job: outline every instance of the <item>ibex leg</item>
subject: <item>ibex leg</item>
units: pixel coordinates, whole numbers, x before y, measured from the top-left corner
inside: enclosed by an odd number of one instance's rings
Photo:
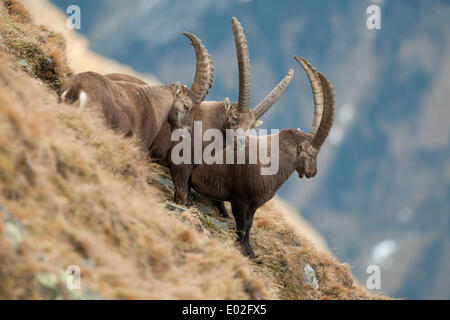
[[[248,236],[246,236],[248,218],[247,220],[248,205],[238,202],[232,202],[232,212],[235,219],[236,225],[237,241],[240,245],[242,254],[251,257],[249,258],[254,258],[255,256],[250,246]]]
[[[220,215],[225,218],[230,218],[230,216],[225,206],[223,201],[219,201],[213,200],[213,204],[216,206],[219,211]]]
[[[191,170],[191,165],[186,165],[180,164],[182,165],[171,165],[171,170],[172,180],[174,184],[175,189],[174,196],[174,202],[178,204],[189,206],[192,204],[188,199],[189,189],[189,177]]]

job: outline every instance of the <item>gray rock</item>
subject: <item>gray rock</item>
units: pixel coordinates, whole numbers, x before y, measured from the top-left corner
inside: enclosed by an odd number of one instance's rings
[[[9,209],[1,204],[0,205],[0,214],[6,217],[9,217],[10,215]]]
[[[30,65],[27,60],[23,59],[20,59],[16,62],[18,62],[18,64],[22,66],[25,70],[30,72],[31,70],[32,72],[32,69]]]
[[[36,280],[41,287],[44,291],[48,299],[59,300],[63,299],[80,300],[102,300],[103,298],[101,295],[89,288],[84,288],[76,289],[70,289],[67,287],[67,283],[69,276],[65,271],[61,270],[58,274],[50,272],[37,272],[35,275]]]
[[[90,258],[87,258],[82,261],[88,266],[94,268],[96,267],[96,261]]]
[[[37,281],[42,287],[47,288],[45,289],[57,290],[58,282],[58,275],[54,273],[48,272],[38,272],[34,275]]]
[[[43,293],[47,300],[48,299],[55,300],[59,300],[63,299],[63,297],[59,289],[59,282],[58,275],[54,273],[48,272],[38,272],[35,274],[35,278],[37,282],[41,288]]]
[[[188,210],[188,208],[183,206],[168,202],[167,201],[166,206],[169,210],[180,211],[182,212]]]
[[[309,264],[305,264],[303,269],[304,275],[304,279],[305,283],[310,285],[317,289],[319,288],[318,279],[317,281],[316,275],[314,270]]]
[[[71,294],[71,299],[78,300],[102,300],[104,299],[101,295],[94,291],[88,288],[82,291],[78,291],[82,293],[80,294]]]
[[[205,216],[206,220],[207,218],[208,220],[219,228],[221,229],[228,230],[230,229],[227,223],[225,222],[220,221],[217,219],[213,217],[209,216]]]
[[[215,211],[213,207],[202,202],[198,201],[194,201],[194,204],[197,209],[202,213],[209,216],[213,216],[215,215]]]
[[[157,180],[160,184],[168,186],[169,188],[173,190],[175,189],[173,184],[172,180],[163,175],[157,174],[156,177]]]
[[[14,217],[6,207],[0,204],[0,218],[2,215],[5,223],[4,228],[4,235],[14,246],[15,250],[18,250],[26,235],[26,230],[24,226],[20,220]]]

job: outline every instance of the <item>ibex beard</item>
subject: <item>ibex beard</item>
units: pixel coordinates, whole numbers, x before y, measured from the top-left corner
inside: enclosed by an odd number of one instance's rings
[[[277,173],[279,168],[279,129],[271,129],[271,135],[267,136],[267,129],[261,129],[258,130],[252,129],[245,130],[241,129],[226,129],[225,139],[221,130],[214,128],[210,128],[203,132],[202,127],[202,121],[194,121],[193,128],[193,137],[191,136],[190,131],[184,128],[180,128],[173,131],[171,135],[171,141],[177,142],[171,150],[171,160],[175,165],[186,164],[205,164],[209,165],[216,164],[261,164],[260,175],[273,175]],[[205,146],[204,142],[211,142]]]

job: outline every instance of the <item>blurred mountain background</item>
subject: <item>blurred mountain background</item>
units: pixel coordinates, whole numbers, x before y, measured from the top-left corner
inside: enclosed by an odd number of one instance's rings
[[[63,12],[74,3],[81,8],[81,33],[88,38],[93,51],[130,66],[141,74],[152,74],[166,84],[179,80],[190,86],[195,65],[194,52],[181,32],[186,31],[196,34],[201,39],[212,55],[215,65],[215,79],[207,100],[221,100],[227,96],[236,102],[238,91],[238,74],[230,18],[235,15],[244,26],[250,52],[252,72],[252,105],[256,105],[292,67],[297,72],[290,87],[276,105],[264,118],[264,128],[300,128],[309,132],[313,115],[312,96],[306,76],[292,56],[299,55],[307,59],[333,83],[336,92],[337,110],[334,128],[319,157],[319,174],[312,180],[300,180],[294,174],[278,193],[299,211],[325,237],[332,252],[342,261],[348,262],[361,283],[366,283],[368,265],[381,266],[381,291],[392,296],[411,299],[450,299],[450,278],[448,274],[450,259],[449,223],[450,169],[450,107],[450,3],[446,1],[340,1],[208,0],[175,1],[171,0],[137,0],[133,1],[107,0],[90,1],[52,0]],[[376,3],[381,9],[381,30],[370,30],[366,27],[367,7]]]

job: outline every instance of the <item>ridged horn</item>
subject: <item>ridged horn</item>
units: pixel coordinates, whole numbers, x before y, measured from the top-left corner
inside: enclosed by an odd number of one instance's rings
[[[290,83],[293,77],[294,73],[293,69],[290,69],[286,75],[278,85],[252,110],[256,119],[258,119],[270,109],[274,105],[284,92]]]
[[[243,29],[239,21],[234,17],[232,19],[232,27],[236,49],[237,58],[238,62],[239,76],[239,90],[238,107],[238,111],[244,113],[249,112],[250,104],[251,83],[250,64],[247,42]]]
[[[327,79],[319,72],[318,74],[323,88],[324,96],[324,109],[323,115],[319,127],[316,132],[311,141],[311,144],[318,152],[326,139],[330,131],[334,121],[335,111],[336,108],[335,103],[335,99],[333,87]]]
[[[314,106],[314,113],[312,125],[310,132],[311,136],[315,134],[320,123],[322,117],[324,104],[324,98],[322,86],[318,75],[316,70],[312,67],[310,63],[304,59],[298,56],[293,57],[301,64],[305,71],[309,80],[313,92]]]
[[[201,42],[199,38],[192,34],[191,33],[183,32],[183,34],[190,39],[193,46],[195,50],[196,58],[196,70],[192,86],[190,92],[190,96],[195,103],[199,103],[203,101],[212,85],[214,68],[213,67],[213,62],[210,55],[207,50]]]

